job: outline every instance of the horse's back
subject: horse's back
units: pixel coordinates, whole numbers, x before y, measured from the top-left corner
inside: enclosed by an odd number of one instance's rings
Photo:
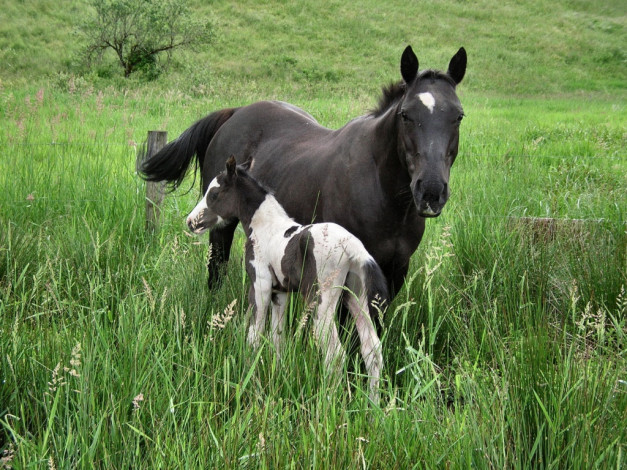
[[[314,122],[312,123],[319,124],[313,116],[302,109],[296,106],[286,102],[280,101],[270,101],[268,102],[264,102],[273,105],[277,105],[281,108],[289,112],[295,113],[308,120]]]
[[[230,155],[234,155],[239,163],[249,160],[253,161],[251,172],[267,184],[266,178],[258,173],[259,167],[268,163],[272,166],[267,171],[274,171],[274,161],[288,159],[298,153],[298,148],[310,142],[319,141],[332,131],[322,126],[307,112],[289,103],[278,101],[260,101],[237,109],[229,119],[217,132],[207,148],[203,176],[203,181],[209,181],[223,170],[225,161]]]
[[[329,130],[320,125],[315,118],[305,111],[292,104],[280,101],[259,101],[238,109],[220,131],[229,134],[243,132],[245,140],[255,139],[255,131],[264,133],[256,138],[265,140],[274,138],[280,135],[283,137],[287,132],[299,139],[298,134],[309,131],[320,132],[328,132]],[[219,133],[216,137],[220,137]]]

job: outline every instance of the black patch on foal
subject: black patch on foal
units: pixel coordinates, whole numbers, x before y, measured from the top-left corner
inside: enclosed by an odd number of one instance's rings
[[[298,230],[299,226],[297,225],[295,225],[286,230],[284,234],[284,237],[287,238],[291,237],[293,233],[297,230]]]
[[[310,295],[317,279],[316,263],[314,253],[314,241],[310,233],[310,228],[304,228],[303,230],[292,237],[288,242],[281,263],[281,269],[285,277],[283,288],[288,291],[300,291],[306,298]]]
[[[254,286],[256,279],[256,273],[252,262],[254,259],[254,249],[253,244],[250,240],[250,238],[248,238],[245,244],[245,269],[249,277],[251,282],[251,286]]]

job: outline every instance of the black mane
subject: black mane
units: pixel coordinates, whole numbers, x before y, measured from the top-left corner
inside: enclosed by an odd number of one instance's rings
[[[268,187],[263,184],[257,179],[252,176],[247,169],[243,168],[242,166],[238,166],[237,171],[237,176],[244,179],[256,189],[265,195],[268,194],[274,196],[273,191]]]
[[[378,105],[370,113],[373,117],[378,117],[380,116],[403,96],[406,90],[406,85],[404,81],[400,81],[396,83],[392,83],[382,88],[382,95],[379,99]]]
[[[385,113],[389,108],[395,104],[404,96],[407,86],[403,80],[395,83],[392,83],[382,88],[382,95],[379,99],[378,105],[369,113],[374,117],[378,117]],[[454,87],[456,86],[455,81],[446,73],[436,70],[429,69],[423,71],[418,75],[417,80],[429,80],[443,79]]]

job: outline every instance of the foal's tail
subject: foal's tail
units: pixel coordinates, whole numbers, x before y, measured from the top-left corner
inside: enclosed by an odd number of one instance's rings
[[[139,170],[143,178],[148,181],[166,181],[171,183],[171,190],[176,189],[184,178],[194,155],[197,161],[194,171],[199,167],[202,171],[206,150],[218,129],[231,117],[237,108],[226,108],[212,113],[196,122],[186,130],[175,140],[170,142],[157,153],[141,163]]]
[[[353,267],[348,275],[347,284],[354,294],[365,297],[371,318],[378,330],[381,330],[382,324],[381,314],[383,310],[387,305],[389,301],[389,294],[387,281],[381,269],[372,256],[366,250],[360,242],[359,245],[350,250],[354,252],[349,254],[352,260]],[[358,278],[361,288],[355,285],[355,278]]]
[[[382,320],[381,315],[384,308],[386,308],[389,301],[389,294],[387,281],[381,269],[374,259],[372,257],[362,265],[362,269],[364,281],[365,291],[367,297],[369,310],[371,318],[378,327],[382,326]]]

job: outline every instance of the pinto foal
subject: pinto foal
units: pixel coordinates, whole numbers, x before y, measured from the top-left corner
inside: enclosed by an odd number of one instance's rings
[[[237,168],[235,159],[232,155],[226,162],[226,170],[211,181],[205,195],[186,219],[192,233],[198,234],[236,219],[241,221],[247,237],[245,253],[246,270],[251,280],[249,301],[254,313],[248,334],[248,341],[257,348],[264,329],[268,306],[272,304],[271,322],[273,342],[278,352],[285,323],[285,311],[288,292],[301,291],[308,305],[313,299],[317,305],[313,321],[315,335],[325,355],[325,365],[338,371],[342,368],[345,356],[334,320],[337,304],[345,286],[349,291],[342,297],[354,320],[361,344],[361,352],[370,380],[370,398],[378,403],[378,385],[383,362],[380,340],[371,319],[372,302],[378,295],[382,301],[387,299],[387,285],[382,271],[358,239],[338,224],[324,223],[302,226],[289,217],[278,201],[241,166]]]

